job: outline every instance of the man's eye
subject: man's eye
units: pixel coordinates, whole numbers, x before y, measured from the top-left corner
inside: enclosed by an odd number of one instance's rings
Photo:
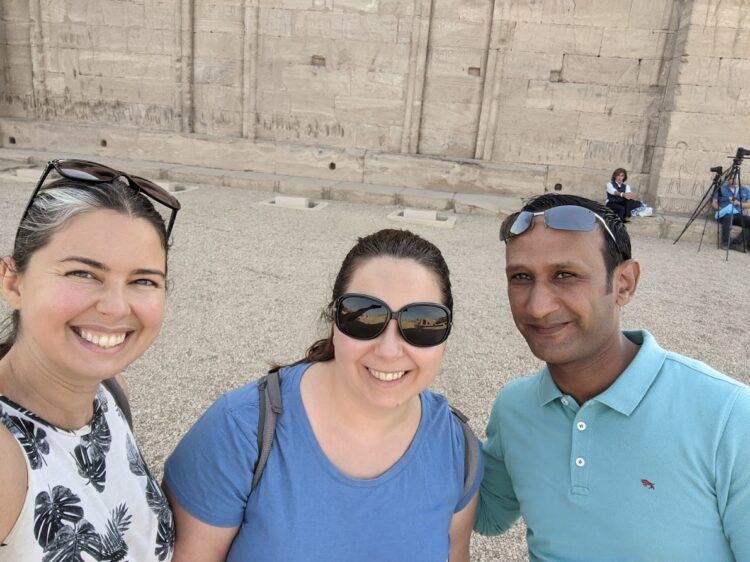
[[[151,279],[145,278],[139,278],[141,279],[137,279],[132,283],[139,285],[156,288],[160,287],[160,284],[155,281]]]
[[[557,279],[564,279],[576,277],[574,276],[576,275],[570,272],[562,271],[563,272],[558,272],[555,277]]]
[[[519,273],[512,275],[510,278],[511,281],[527,281],[531,279],[530,275],[529,275],[525,273]]]

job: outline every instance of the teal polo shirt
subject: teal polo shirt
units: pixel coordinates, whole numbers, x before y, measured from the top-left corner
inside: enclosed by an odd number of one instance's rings
[[[525,519],[530,557],[534,561],[750,562],[750,389],[702,363],[662,349],[647,331],[632,331],[624,334],[641,348],[632,362],[606,391],[581,405],[558,389],[546,368],[534,375],[512,381],[503,388],[494,404],[483,449],[485,469],[475,530],[486,535],[499,534],[511,527],[520,514]]]

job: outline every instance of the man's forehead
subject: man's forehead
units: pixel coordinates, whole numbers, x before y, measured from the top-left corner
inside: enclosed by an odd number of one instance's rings
[[[520,235],[509,239],[506,243],[506,261],[508,265],[524,264],[551,263],[555,262],[566,263],[577,261],[587,262],[599,255],[603,264],[602,251],[604,242],[602,229],[597,225],[592,231],[569,231],[549,228],[545,225],[543,216],[536,216],[534,220],[533,226]]]

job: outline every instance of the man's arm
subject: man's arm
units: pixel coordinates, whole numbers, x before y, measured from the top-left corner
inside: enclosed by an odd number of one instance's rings
[[[730,546],[736,560],[750,560],[750,430],[750,389],[742,388],[731,410],[717,451],[716,464],[716,490],[719,509],[724,529],[724,533],[729,540]]]
[[[520,507],[514,491],[510,475],[507,471],[501,433],[500,397],[498,397],[493,409],[487,429],[487,441],[483,444],[482,451],[485,468],[484,476],[480,489],[480,501],[474,528],[479,533],[485,535],[494,535],[502,533],[508,530],[520,516]]]

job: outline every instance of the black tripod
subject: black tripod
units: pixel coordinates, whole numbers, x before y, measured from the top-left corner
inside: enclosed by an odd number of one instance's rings
[[[744,212],[741,200],[741,185],[740,166],[744,157],[750,156],[750,149],[738,148],[731,165],[725,172],[721,166],[714,167],[709,170],[714,174],[711,184],[692,213],[685,226],[674,242],[675,245],[699,215],[705,210],[705,218],[698,249],[700,251],[705,233],[709,215],[712,209],[710,205],[714,200],[718,200],[718,194],[723,186],[734,186],[737,194],[732,196],[729,209],[724,209],[724,214],[729,213],[729,218],[722,219],[722,209],[717,209],[717,221],[728,220],[733,222],[735,200],[738,201],[740,216],[744,217],[739,221],[742,228],[741,239],[744,253],[746,252],[748,243],[745,225]],[[717,243],[718,247],[722,242],[724,229],[720,227],[720,233]],[[730,248],[730,240],[726,240],[727,261]]]

